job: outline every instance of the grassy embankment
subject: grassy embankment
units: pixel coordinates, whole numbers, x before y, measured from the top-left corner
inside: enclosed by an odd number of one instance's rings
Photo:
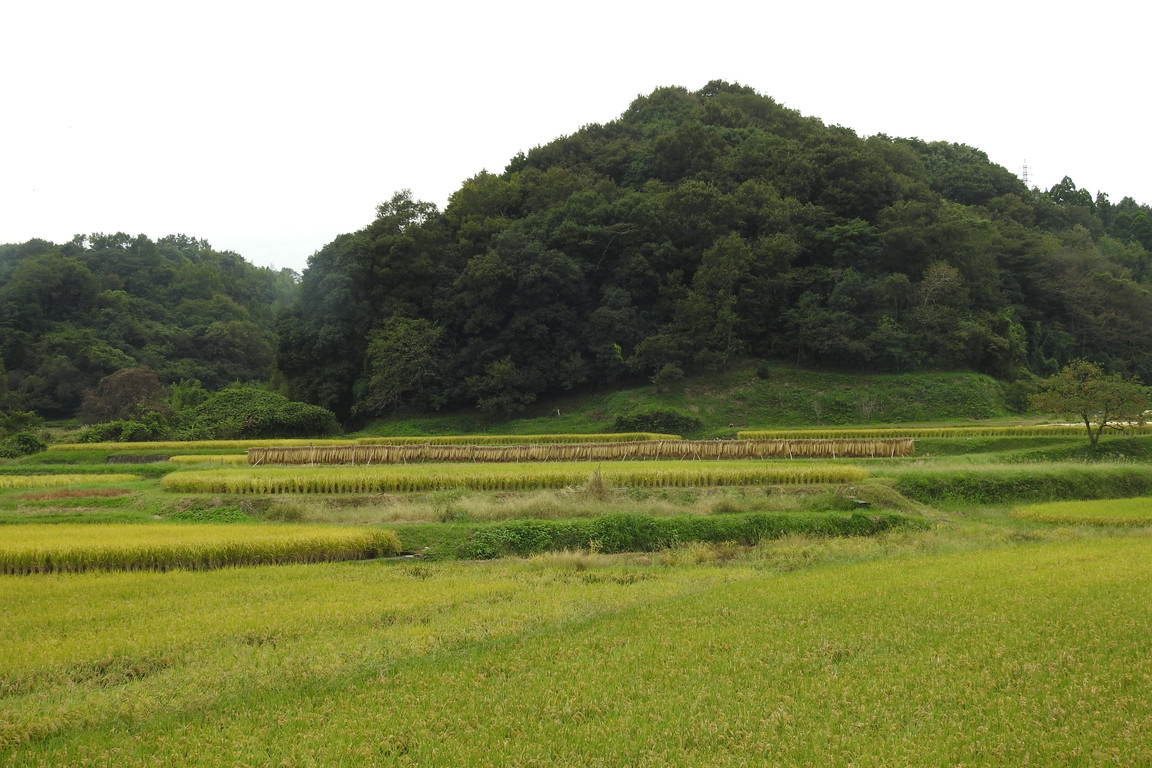
[[[523,417],[510,420],[469,411],[443,415],[401,417],[375,422],[357,435],[416,435],[504,433],[527,434],[560,432],[589,433],[616,431],[615,418],[639,412],[670,409],[701,420],[701,429],[690,437],[734,437],[737,430],[821,426],[955,423],[1010,419],[1017,423],[1021,418],[1008,407],[1004,386],[990,377],[974,374],[855,375],[813,371],[785,366],[773,366],[763,377],[751,364],[729,372],[693,377],[659,391],[654,386],[641,386],[599,393],[582,393],[529,406]]]

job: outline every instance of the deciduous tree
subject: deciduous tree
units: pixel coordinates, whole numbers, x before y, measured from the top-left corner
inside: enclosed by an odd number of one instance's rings
[[[1119,426],[1120,422],[1140,419],[1151,393],[1135,378],[1125,378],[1116,373],[1108,374],[1096,363],[1081,359],[1077,359],[1068,364],[1057,374],[1043,381],[1039,392],[1029,398],[1034,408],[1053,414],[1075,414],[1085,425],[1090,445],[1096,447],[1104,428]]]

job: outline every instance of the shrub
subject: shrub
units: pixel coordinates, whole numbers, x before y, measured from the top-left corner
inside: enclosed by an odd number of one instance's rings
[[[37,453],[46,450],[47,444],[35,435],[28,432],[18,432],[0,442],[0,458],[16,458]]]
[[[290,400],[276,393],[252,386],[233,386],[211,395],[202,402],[187,411],[180,426],[189,433],[217,439],[269,438],[282,437],[308,437],[335,433],[340,429],[333,413],[320,407]]]
[[[0,410],[0,438],[8,437],[20,432],[28,432],[39,429],[43,426],[43,419],[33,411],[6,411]]]
[[[116,420],[94,425],[81,432],[77,439],[81,443],[129,442],[150,442],[164,440],[170,431],[170,424],[159,413],[146,413],[138,419],[128,419]]]
[[[615,420],[615,427],[617,431],[628,432],[656,432],[681,434],[699,431],[702,427],[702,422],[694,416],[669,408],[650,408],[624,415],[617,416]]]

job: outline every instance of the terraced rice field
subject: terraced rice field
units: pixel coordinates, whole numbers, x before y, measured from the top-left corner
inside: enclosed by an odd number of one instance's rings
[[[1019,507],[1012,510],[1012,515],[1017,518],[1048,523],[1076,525],[1123,526],[1152,526],[1152,497],[1137,498],[1057,502]]]
[[[859,542],[857,553],[872,561],[842,564],[812,542],[781,542],[759,548],[750,559],[693,564],[561,557],[522,562],[424,565],[334,564],[192,572],[0,577],[0,763],[11,768],[76,765],[227,767],[253,765],[738,767],[743,766],[1131,766],[1152,764],[1151,636],[1152,538],[1129,536],[1095,540],[1043,541],[976,551],[933,552],[941,540]],[[776,570],[781,557],[800,570]]]
[[[274,525],[190,525],[156,524],[143,525],[29,524],[6,527],[0,543],[0,574],[25,574],[103,570],[148,570],[205,569],[247,565],[363,559],[397,554],[401,548],[398,537],[393,532],[379,529]]]
[[[459,464],[304,467],[270,467],[172,472],[160,482],[165,491],[189,493],[393,493],[455,488],[483,490],[517,490],[541,488],[583,487],[594,472],[599,472],[603,483],[611,487],[688,487],[734,485],[848,483],[863,480],[867,472],[857,467],[830,463],[810,464],[703,461],[699,462],[653,461],[634,463],[617,462],[596,466],[578,462],[526,463],[510,465]]]

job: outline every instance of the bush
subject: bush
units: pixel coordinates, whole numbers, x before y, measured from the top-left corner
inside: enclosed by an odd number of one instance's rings
[[[670,408],[651,408],[615,417],[615,430],[619,432],[652,432],[681,435],[699,431],[703,426],[701,420],[691,415]]]
[[[16,458],[41,452],[47,449],[47,444],[35,435],[28,432],[18,432],[0,442],[0,458]]]
[[[333,413],[320,407],[290,400],[276,393],[251,386],[234,386],[213,394],[197,405],[189,409],[181,420],[180,426],[185,432],[213,439],[288,438],[295,437],[315,437],[338,432],[339,426]]]
[[[145,442],[166,440],[169,436],[170,424],[159,413],[149,413],[142,416],[137,420],[127,419],[116,420],[94,425],[84,430],[77,438],[77,442],[86,443],[119,442]]]
[[[28,432],[39,429],[43,426],[43,419],[33,411],[4,411],[0,410],[0,438],[9,437],[17,433]]]

